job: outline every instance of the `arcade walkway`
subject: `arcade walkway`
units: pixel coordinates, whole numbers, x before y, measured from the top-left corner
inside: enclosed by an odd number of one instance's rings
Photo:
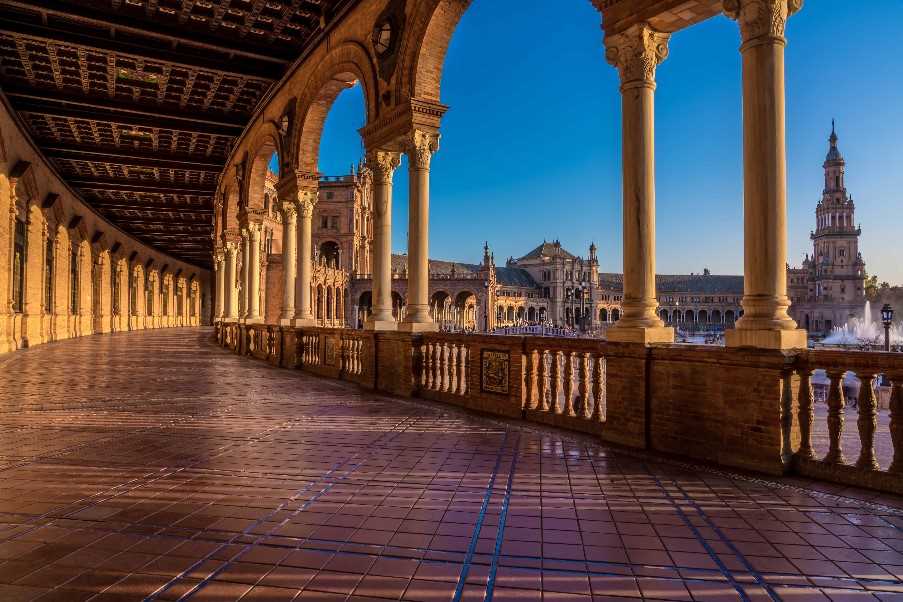
[[[0,600],[237,600],[520,600],[902,600],[903,592],[903,512],[889,499],[840,497],[807,481],[773,482],[688,468],[594,445],[590,439],[530,426],[475,417],[434,404],[395,400],[235,356],[209,343],[209,329],[148,331],[88,337],[0,356]]]

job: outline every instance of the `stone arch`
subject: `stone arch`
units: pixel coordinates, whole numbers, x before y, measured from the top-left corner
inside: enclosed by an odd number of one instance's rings
[[[358,43],[347,42],[330,51],[318,64],[316,71],[312,74],[298,100],[298,118],[295,128],[298,133],[294,146],[295,167],[301,171],[313,173],[317,173],[320,141],[326,118],[334,102],[340,93],[358,82],[363,88],[367,124],[372,122],[378,117],[378,103],[376,97],[378,88],[375,68],[366,49]]]
[[[265,205],[265,191],[266,177],[271,159],[274,153],[281,155],[278,135],[272,123],[268,123],[262,126],[266,129],[266,133],[259,135],[256,143],[253,147],[245,185],[243,206],[247,209],[264,211]]]
[[[685,321],[689,323],[695,323],[695,314],[693,310],[686,310],[685,313]]]
[[[603,323],[609,322],[608,321],[608,312],[606,308],[601,308],[599,311],[599,321]]]
[[[326,265],[331,267],[340,268],[341,266],[341,249],[338,243],[333,240],[328,240],[321,243],[319,249],[319,256]]]
[[[617,308],[613,308],[611,314],[611,322],[615,322],[619,321],[620,317],[620,310]]]
[[[438,102],[440,98],[440,89],[443,70],[448,47],[458,23],[470,4],[472,0],[434,0],[417,3],[417,12],[411,22],[410,32],[403,50],[404,57],[402,76],[399,80],[398,98],[407,96]]]
[[[537,315],[536,308],[532,306],[530,306],[527,311],[527,320],[531,323],[535,323],[537,318]]]
[[[698,312],[697,321],[701,324],[708,324],[709,320],[709,315],[707,310],[703,309]]]

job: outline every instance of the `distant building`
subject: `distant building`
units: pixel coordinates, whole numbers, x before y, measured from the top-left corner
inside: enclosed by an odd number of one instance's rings
[[[859,239],[861,231],[855,221],[855,205],[845,186],[845,161],[837,146],[838,138],[832,123],[828,154],[823,165],[825,176],[822,198],[816,208],[816,229],[810,234],[813,245],[812,256],[807,254],[801,267],[788,270],[788,293],[792,302],[790,313],[800,326],[814,333],[827,333],[835,326],[843,324],[852,316],[861,312],[865,302],[865,263],[859,251]]]

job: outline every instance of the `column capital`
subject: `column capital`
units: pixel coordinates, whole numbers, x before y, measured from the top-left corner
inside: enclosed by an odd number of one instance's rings
[[[648,23],[644,22],[632,26],[623,32],[605,39],[606,51],[606,60],[620,71],[622,86],[634,84],[649,85],[655,85],[655,72],[658,65],[666,59],[669,53],[669,46],[670,34],[657,31],[651,27]]]
[[[281,209],[283,217],[284,223],[289,224],[295,221],[298,212],[298,208],[297,203],[290,201],[284,201],[281,205]]]
[[[431,132],[417,129],[412,132],[405,152],[408,156],[412,167],[419,169],[429,169],[432,155],[439,150],[440,133],[436,132]]]
[[[784,41],[785,28],[787,19],[802,8],[803,0],[724,0],[723,5],[724,12],[728,17],[737,21],[740,26],[743,44],[766,39]]]
[[[297,194],[297,199],[296,206],[298,214],[303,218],[311,218],[317,201],[318,194],[316,190],[300,190]]]
[[[367,166],[373,173],[375,183],[384,183],[391,182],[394,172],[400,164],[400,152],[377,150],[367,152],[366,159]]]

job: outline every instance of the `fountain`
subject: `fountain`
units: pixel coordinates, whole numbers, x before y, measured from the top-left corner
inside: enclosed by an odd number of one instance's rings
[[[866,301],[862,318],[852,317],[845,325],[833,328],[831,334],[821,341],[822,345],[837,346],[857,346],[865,344],[883,345],[884,339],[884,325],[873,320],[870,301]],[[895,345],[903,344],[903,322],[891,326],[890,333],[890,344]]]

